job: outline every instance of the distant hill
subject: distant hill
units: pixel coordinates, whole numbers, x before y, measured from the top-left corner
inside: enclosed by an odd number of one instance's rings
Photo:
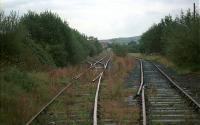
[[[133,37],[124,37],[114,38],[110,39],[100,40],[100,42],[107,43],[114,43],[127,44],[132,41],[134,41],[138,43],[138,42],[140,38],[140,36],[135,36]]]

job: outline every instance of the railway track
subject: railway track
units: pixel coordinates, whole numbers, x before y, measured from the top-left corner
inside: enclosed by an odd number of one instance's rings
[[[157,66],[152,63],[148,61],[140,61],[141,75],[141,82],[137,95],[140,95],[142,104],[142,124],[145,125],[147,124],[152,125],[200,125],[200,105],[185,91],[181,88],[166,74]]]
[[[105,56],[95,61],[89,61],[91,62],[89,68],[85,71],[79,74],[72,78],[71,82],[65,87],[54,97],[35,115],[25,124],[28,125],[64,125],[83,124],[85,125],[93,123],[95,118],[94,115],[92,116],[94,107],[95,103],[98,103],[98,96],[97,94],[99,90],[98,90],[97,86],[100,86],[101,79],[104,71],[106,69],[111,57]],[[94,83],[98,80],[98,84]],[[96,70],[91,70],[91,69],[95,69]],[[92,81],[93,79],[93,83],[91,83]],[[96,97],[95,95],[96,92]]]
[[[105,69],[109,68],[108,67],[108,64],[111,59],[111,55],[108,60],[105,62],[103,66],[104,70],[99,74],[98,78],[98,82],[95,96],[95,99],[93,113],[93,125],[97,125],[98,123],[98,116],[101,115],[97,113],[99,113],[99,107],[98,109],[99,105],[98,106],[99,99],[99,95],[100,91],[99,93],[100,90],[101,80],[104,74]],[[96,78],[95,79],[96,81]]]
[[[140,60],[137,64],[135,69],[131,74],[127,81],[126,87],[132,88],[134,92],[138,88],[137,92],[135,92],[141,103],[141,117],[142,119],[140,123],[144,125],[186,125],[200,125],[200,106],[187,92],[182,89],[168,76],[157,66],[152,63],[148,61],[144,61]],[[111,57],[106,56],[99,59],[97,61],[89,62],[90,65],[88,69],[96,69],[94,70],[88,70],[78,74],[73,79],[72,83],[65,87],[31,119],[26,125],[75,125],[73,124],[87,125],[91,124],[95,125],[100,124],[113,125],[117,123],[111,119],[99,119],[100,114],[100,108],[101,108],[99,104],[100,92],[102,78],[106,69],[107,69]],[[128,106],[137,106],[138,102],[132,96],[127,98]],[[138,124],[137,118],[133,120],[129,119],[125,119],[122,123],[127,124]]]

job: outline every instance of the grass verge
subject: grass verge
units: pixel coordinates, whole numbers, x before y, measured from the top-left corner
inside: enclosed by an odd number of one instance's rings
[[[138,53],[129,53],[128,55],[133,57],[142,58],[148,60],[150,60],[158,62],[164,65],[168,68],[174,69],[178,74],[190,74],[188,73],[199,74],[200,76],[200,71],[194,72],[189,69],[185,68],[181,68],[177,67],[174,63],[165,57],[161,55],[157,54],[152,54],[150,55]]]

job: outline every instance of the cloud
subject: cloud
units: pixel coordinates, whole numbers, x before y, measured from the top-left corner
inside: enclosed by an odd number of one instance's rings
[[[81,32],[85,33],[86,35],[90,35],[95,36],[101,39],[108,38],[125,36],[129,36],[140,35],[150,27],[154,23],[159,22],[161,18],[170,13],[170,14],[174,16],[178,14],[182,8],[183,9],[192,8],[192,3],[194,2],[198,3],[198,0],[139,0],[141,1],[135,0],[30,0],[3,0],[3,9],[8,13],[12,10],[17,10],[21,14],[26,13],[29,9],[34,11],[39,12],[47,10],[58,13],[63,19],[67,20],[70,26],[77,29]]]

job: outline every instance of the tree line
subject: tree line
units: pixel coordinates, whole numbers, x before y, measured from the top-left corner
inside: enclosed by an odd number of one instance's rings
[[[144,33],[142,35],[140,42],[140,51],[143,53],[158,53],[165,56],[177,65],[178,67],[183,68],[187,68],[193,70],[199,70],[200,68],[200,17],[198,12],[194,13],[193,13],[189,10],[185,13],[182,11],[180,15],[174,19],[169,15],[162,19],[161,20],[158,24],[155,24]]]
[[[12,64],[16,64],[23,67],[31,68],[35,68],[42,65],[48,65],[61,67],[79,63],[89,56],[94,56],[102,51],[102,47],[97,38],[87,36],[74,29],[70,28],[66,21],[62,20],[58,15],[49,11],[41,12],[42,13],[37,13],[30,11],[22,16],[19,16],[16,12],[12,12],[6,16],[2,10],[0,13],[0,40],[1,40],[0,44],[1,54],[0,52],[1,59],[1,63]]]
[[[127,44],[120,43],[122,44],[118,43],[114,43],[114,42],[110,44],[108,44],[108,47],[112,48],[112,51],[118,56],[126,56],[128,52],[129,53],[138,53],[139,51],[139,44],[135,41],[131,41]]]
[[[114,43],[110,45],[113,49],[114,52],[118,55],[122,56],[126,55],[126,53],[140,52],[146,54],[158,54],[162,55],[166,57],[174,63],[177,67],[189,69],[193,71],[197,71],[200,70],[200,16],[198,12],[198,11],[194,14],[189,10],[184,13],[183,10],[180,15],[173,19],[172,16],[166,16],[157,24],[152,25],[147,31],[143,33],[140,40],[139,39],[139,44],[136,44],[136,42],[131,42],[127,45],[120,44],[116,44]]]

